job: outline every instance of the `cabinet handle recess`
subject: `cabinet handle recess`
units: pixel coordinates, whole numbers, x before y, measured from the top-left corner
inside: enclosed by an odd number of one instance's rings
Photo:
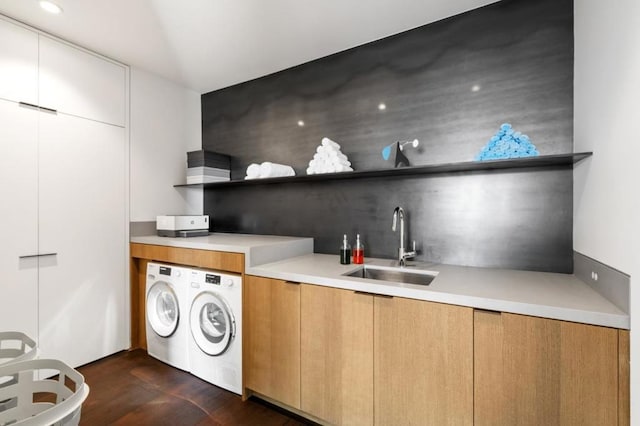
[[[299,285],[300,285],[300,282],[288,281],[289,280],[285,281],[286,284]]]
[[[395,296],[381,294],[368,292],[360,291],[354,291],[355,294],[365,295],[374,296],[385,298],[392,298]]]
[[[500,311],[488,310],[484,309],[474,308],[474,311],[477,312],[489,314],[500,315],[503,313]]]
[[[40,106],[26,102],[25,102],[20,101],[19,104],[20,106],[25,107],[36,109],[46,112],[57,114],[57,110],[50,108]]]
[[[39,109],[39,107],[37,105],[21,101],[20,103],[19,101],[19,105],[23,107],[33,108],[35,109]]]
[[[19,256],[19,259],[33,258],[36,257],[55,256],[58,254],[56,253],[46,253],[42,254],[38,254],[28,255]]]
[[[57,114],[57,110],[55,109],[44,107],[40,106],[39,109],[45,112],[54,113],[52,114]]]

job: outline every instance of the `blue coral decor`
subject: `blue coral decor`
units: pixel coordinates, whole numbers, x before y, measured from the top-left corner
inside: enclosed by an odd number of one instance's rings
[[[481,150],[474,160],[479,161],[484,161],[527,157],[538,156],[540,155],[536,148],[531,142],[528,136],[514,130],[509,123],[505,123],[500,126],[500,129]]]

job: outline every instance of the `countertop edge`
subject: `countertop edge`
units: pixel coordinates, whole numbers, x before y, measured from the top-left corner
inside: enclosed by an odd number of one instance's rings
[[[620,311],[620,314],[589,310],[513,301],[443,292],[433,292],[417,290],[400,286],[392,286],[379,283],[372,284],[365,281],[359,282],[348,278],[310,275],[276,270],[278,262],[270,264],[251,267],[246,269],[245,274],[283,280],[355,291],[362,291],[370,293],[442,303],[479,309],[532,316],[613,328],[630,330],[630,316]],[[295,257],[304,260],[307,256],[303,255]],[[284,261],[296,261],[293,257]]]
[[[329,255],[313,254],[313,238],[306,238],[237,234],[212,234],[199,240],[191,239],[150,236],[132,237],[129,242],[134,243],[238,253],[245,254],[245,274],[305,283],[355,291],[361,291],[399,297],[443,303],[479,309],[525,315],[630,330],[630,317],[621,310],[617,313],[531,303],[443,291],[425,291],[414,286],[388,285],[379,282],[375,283],[342,276],[337,273],[320,275],[287,271],[282,265],[324,258]],[[239,243],[224,242],[225,238],[231,241],[239,238],[246,239]],[[211,242],[216,236],[221,237],[222,242]],[[252,245],[251,237],[260,241]],[[377,259],[383,262],[388,260]]]
[[[161,237],[154,235],[131,237],[129,242],[137,244],[157,245],[171,247],[199,250],[205,250],[244,254],[245,258],[245,270],[255,265],[275,262],[302,255],[313,254],[313,239],[308,237],[288,237],[261,235],[235,234],[212,233],[208,236],[184,238],[176,237]],[[243,238],[242,243],[232,241]],[[251,242],[252,238],[260,242]],[[219,237],[221,241],[213,241]]]

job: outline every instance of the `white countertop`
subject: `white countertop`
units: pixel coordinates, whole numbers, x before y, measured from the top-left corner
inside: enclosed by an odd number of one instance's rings
[[[245,254],[245,269],[255,265],[268,263],[301,255],[313,253],[313,238],[306,238],[260,235],[216,233],[211,233],[207,236],[183,238],[161,237],[156,235],[131,237],[130,242],[135,243],[168,246],[185,248],[240,253]]]
[[[417,268],[437,271],[438,275],[429,286],[406,284],[350,277],[341,275],[362,265],[340,265],[338,255],[313,254],[313,239],[291,237],[239,234],[213,233],[205,237],[176,238],[153,236],[132,237],[130,242],[137,243],[240,253],[245,254],[245,270],[246,274],[365,292],[466,306],[478,308],[625,329],[630,327],[630,316],[573,275],[566,274],[470,267],[411,262]],[[365,259],[366,264],[391,266],[393,261],[386,259],[371,259]]]
[[[386,295],[438,302],[471,307],[617,328],[630,329],[629,316],[586,284],[573,275],[566,274],[443,265],[411,262],[418,268],[438,272],[437,276],[429,286],[406,284],[342,276],[362,265],[340,265],[338,255],[308,254],[247,268],[246,274]],[[391,266],[393,261],[381,259],[365,259],[366,264]]]

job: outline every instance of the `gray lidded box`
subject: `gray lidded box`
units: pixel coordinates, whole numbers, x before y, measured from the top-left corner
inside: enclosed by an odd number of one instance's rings
[[[187,162],[188,168],[201,167],[206,167],[226,170],[230,170],[231,164],[231,160],[230,156],[209,151],[203,150],[187,152]]]

